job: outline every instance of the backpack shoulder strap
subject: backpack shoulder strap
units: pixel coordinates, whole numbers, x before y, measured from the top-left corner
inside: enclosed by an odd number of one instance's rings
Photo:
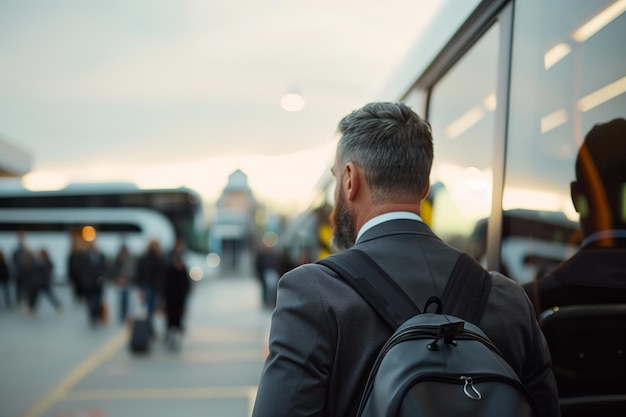
[[[336,272],[343,280],[353,287],[388,324],[394,329],[411,317],[421,313],[420,309],[416,306],[408,296],[386,272],[363,251],[355,249],[351,249],[316,261]],[[462,318],[479,326],[482,313],[486,305],[491,286],[491,275],[485,270],[472,258],[461,252],[456,262],[446,286],[442,294],[443,312]]]
[[[410,317],[422,313],[419,309],[391,277],[376,263],[366,254],[359,250],[352,249],[318,260],[317,263],[324,265],[336,272],[341,278],[356,290],[385,321],[394,329],[398,327]]]
[[[444,313],[453,315],[464,319],[478,326],[484,309],[487,302],[492,283],[491,274],[467,254],[460,252],[447,284],[442,294],[443,309]]]

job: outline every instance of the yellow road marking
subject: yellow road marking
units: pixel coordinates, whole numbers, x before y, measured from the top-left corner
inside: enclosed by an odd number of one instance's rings
[[[87,390],[78,390],[68,393],[63,399],[69,401],[127,400],[148,400],[195,399],[228,398],[246,398],[254,400],[256,394],[257,386],[215,387],[211,386],[209,387],[162,388],[134,389],[109,389]]]
[[[258,388],[256,385],[255,387],[251,387],[249,391],[248,400],[248,416],[252,416],[254,406],[256,399]]]
[[[265,359],[263,349],[235,349],[233,350],[184,350],[180,352],[170,352],[166,351],[162,352],[159,351],[150,353],[150,362],[163,362],[170,361],[179,363],[190,362],[239,362],[250,361],[263,362]],[[126,362],[132,362],[136,359],[128,353],[124,352],[120,352],[111,358],[111,362],[123,363]]]
[[[57,402],[65,397],[70,390],[82,379],[96,368],[105,360],[112,355],[127,342],[127,333],[126,329],[121,329],[118,333],[99,349],[81,363],[63,378],[48,392],[37,402],[20,415],[20,417],[39,417],[48,409]]]
[[[264,334],[263,332],[255,331],[237,330],[221,328],[198,328],[196,329],[190,329],[184,338],[186,342],[207,342],[212,344],[217,343],[249,342],[256,342],[263,339]]]
[[[217,361],[221,362],[232,361],[238,362],[247,361],[264,361],[263,352],[259,349],[251,349],[249,350],[234,350],[228,351],[224,350],[220,351],[195,351],[197,352],[190,351],[183,354],[181,358],[183,361],[206,362],[210,362]]]

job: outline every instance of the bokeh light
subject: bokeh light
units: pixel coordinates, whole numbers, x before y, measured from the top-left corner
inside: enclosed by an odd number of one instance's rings
[[[268,231],[263,234],[262,239],[263,244],[268,247],[271,248],[275,247],[278,243],[279,239],[278,235],[274,232],[272,231]]]
[[[189,273],[190,278],[194,281],[198,281],[202,280],[204,276],[204,272],[201,267],[196,266],[194,266],[190,268]]]
[[[292,112],[297,112],[303,109],[305,105],[305,101],[303,97],[299,94],[294,93],[285,94],[281,99],[280,103],[282,108],[287,111]]]
[[[81,231],[81,235],[84,240],[88,242],[91,242],[95,240],[96,236],[96,231],[94,227],[92,226],[84,226]]]
[[[206,262],[209,267],[214,268],[218,267],[220,263],[220,256],[216,253],[209,253],[206,258]]]

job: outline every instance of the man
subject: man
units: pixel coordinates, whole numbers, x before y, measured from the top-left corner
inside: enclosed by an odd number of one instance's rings
[[[148,321],[151,326],[151,332],[153,331],[152,326],[153,315],[157,306],[157,300],[162,289],[163,281],[166,265],[165,259],[162,253],[161,246],[158,240],[153,240],[149,241],[145,252],[139,258],[137,264],[135,282],[140,292],[140,299],[145,305]]]
[[[523,286],[539,312],[557,306],[580,304],[626,303],[626,206],[626,119],[621,118],[597,125],[588,133],[579,151],[575,165],[576,181],[572,182],[570,187],[573,204],[580,217],[580,224],[583,237],[581,248],[569,259],[558,266],[542,279]]]
[[[421,308],[431,295],[440,295],[460,252],[438,239],[420,219],[420,202],[427,195],[433,155],[433,146],[430,125],[404,104],[371,103],[347,116],[339,124],[340,138],[332,171],[336,180],[335,207],[332,215],[335,244],[340,248],[358,248],[374,259]],[[269,353],[261,379],[253,417],[310,416],[355,417],[368,373],[381,347],[393,331],[356,292],[329,269],[316,263],[298,267],[284,275],[279,284],[277,304],[272,320]],[[542,416],[559,416],[558,400],[547,347],[536,322],[533,307],[521,288],[511,280],[495,273],[488,302],[480,326],[496,344],[531,393]]]
[[[18,231],[17,236],[18,244],[12,255],[14,273],[16,297],[16,302],[18,305],[23,304],[27,309],[28,303],[28,286],[29,276],[32,271],[32,263],[27,255],[26,236],[24,231]]]
[[[89,324],[93,326],[104,323],[105,317],[103,317],[103,289],[105,281],[106,263],[105,257],[98,249],[94,241],[85,242],[86,249],[79,252],[76,262],[76,270],[78,274],[77,278],[80,283],[81,290],[85,298]]]
[[[166,328],[165,340],[169,348],[174,350],[179,349],[185,327],[183,322],[185,314],[185,309],[188,297],[191,290],[191,282],[189,278],[188,268],[185,262],[185,255],[186,247],[184,239],[177,239],[165,265],[165,269],[163,287],[163,299],[165,307],[167,323]]]
[[[81,279],[80,264],[83,260],[83,255],[86,250],[86,243],[82,237],[79,229],[71,231],[71,247],[69,255],[67,259],[67,267],[68,281],[71,283],[75,302],[80,303],[84,302],[85,296],[84,291],[81,285]]]
[[[113,264],[113,277],[116,288],[117,286],[119,307],[118,316],[120,323],[125,323],[128,315],[129,295],[132,279],[134,278],[135,270],[135,258],[131,253],[126,243],[123,241],[121,244]]]

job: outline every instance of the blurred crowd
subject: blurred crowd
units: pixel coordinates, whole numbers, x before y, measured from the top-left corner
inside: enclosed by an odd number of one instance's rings
[[[28,314],[34,314],[38,300],[41,295],[47,297],[57,311],[62,312],[62,306],[51,285],[51,280],[53,265],[45,248],[34,250],[25,245],[25,237],[23,233],[18,233],[18,244],[9,262],[4,253],[0,250],[0,290],[5,308],[10,308],[14,305],[21,305]]]
[[[178,344],[182,335],[186,300],[191,289],[188,268],[184,261],[185,243],[179,239],[170,251],[164,253],[158,240],[150,240],[144,252],[138,255],[133,254],[123,241],[114,259],[107,259],[97,246],[95,239],[90,241],[78,237],[73,239],[71,251],[68,255],[67,278],[75,302],[84,306],[89,324],[94,327],[107,323],[114,310],[120,323],[130,323],[137,313],[148,319],[153,327],[155,312],[162,313],[165,319],[165,341],[172,346]],[[16,247],[11,254],[0,252],[0,305],[6,310],[19,309],[29,315],[36,314],[40,299],[45,297],[59,314],[63,312],[63,304],[55,292],[52,278],[53,264],[45,248],[35,250],[28,245],[24,233],[18,232]],[[107,286],[115,287],[115,310],[108,305],[104,293]]]

